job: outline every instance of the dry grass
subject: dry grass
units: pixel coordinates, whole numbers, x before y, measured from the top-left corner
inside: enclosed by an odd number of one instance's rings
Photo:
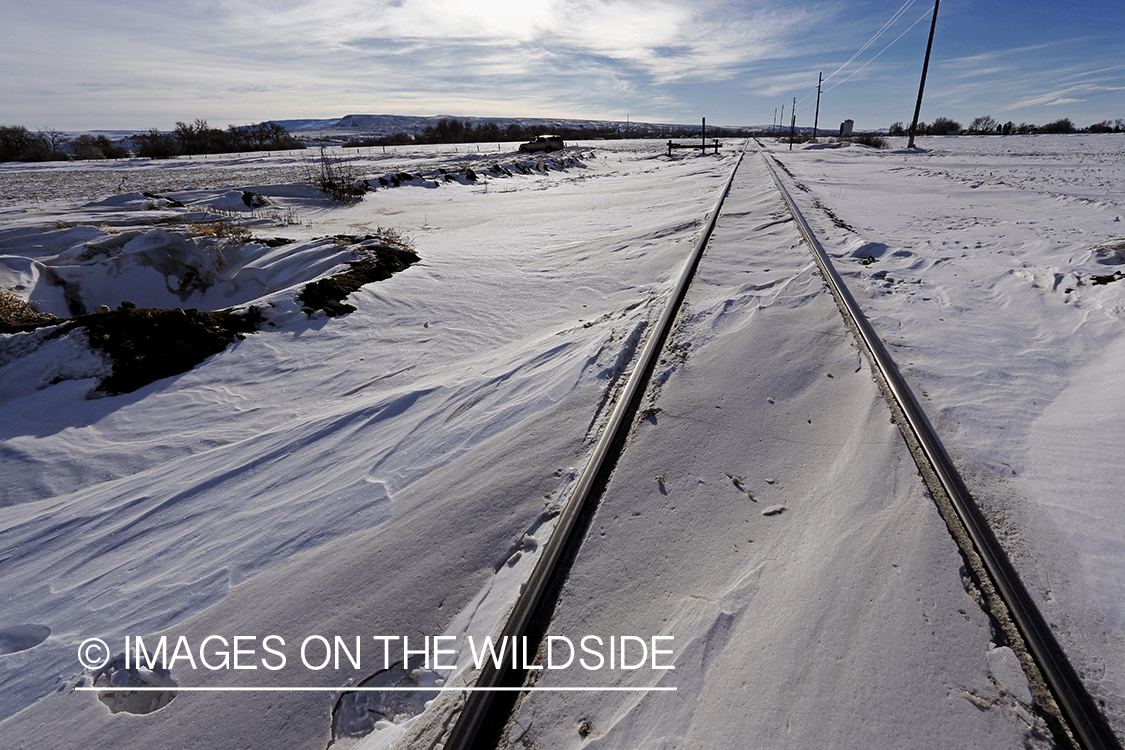
[[[0,330],[11,330],[52,324],[60,320],[55,316],[37,311],[29,302],[6,290],[0,290]]]
[[[390,247],[413,252],[415,248],[413,240],[395,229],[391,228],[378,227],[375,234],[385,243]]]
[[[212,221],[188,224],[189,230],[194,234],[217,239],[227,239],[243,244],[251,240],[252,231],[238,222],[228,218]]]

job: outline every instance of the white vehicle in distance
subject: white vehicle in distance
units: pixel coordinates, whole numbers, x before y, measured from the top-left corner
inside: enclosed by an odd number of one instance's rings
[[[546,152],[565,149],[565,144],[561,136],[555,135],[539,135],[532,140],[519,146],[519,151],[528,153],[541,151]]]

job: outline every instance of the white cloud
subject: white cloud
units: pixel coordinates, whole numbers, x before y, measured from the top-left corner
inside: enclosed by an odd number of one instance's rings
[[[1000,113],[1028,107],[1039,106],[1055,106],[1063,104],[1084,102],[1092,95],[1125,90],[1125,87],[1113,87],[1090,84],[1084,84],[1022,98],[1016,102],[999,108]],[[1085,94],[1086,98],[1078,98],[1074,96],[1067,96],[1074,94]]]
[[[10,118],[32,125],[73,127],[81,117],[94,127],[157,126],[201,116],[215,123],[281,117],[328,117],[348,112],[382,111],[415,114],[505,115],[540,114],[692,121],[702,114],[723,123],[768,121],[774,106],[815,97],[818,72],[835,70],[868,38],[884,17],[872,17],[873,3],[763,0],[284,0],[185,0],[159,4],[146,0],[41,0],[7,8],[5,21],[15,33],[0,49],[0,66],[13,73],[0,82],[0,95]],[[1120,96],[1106,96],[1120,79],[1121,64],[1092,44],[1113,42],[1098,36],[1041,42],[1011,37],[986,46],[959,43],[956,28],[943,28],[927,89],[928,101],[979,111],[1039,107],[1088,101],[1080,110],[1102,119],[1119,109]],[[922,26],[824,99],[824,106],[886,119],[912,103],[926,30]],[[878,44],[824,88],[829,89],[869,61]]]
[[[773,10],[769,4],[730,3],[717,0],[527,0],[518,4],[496,0],[402,0],[398,2],[291,2],[281,9],[248,0],[236,0],[239,9],[230,19],[232,34],[262,54],[284,54],[288,49],[316,57],[357,50],[393,58],[429,51],[435,60],[469,73],[486,59],[493,64],[519,65],[530,55],[535,62],[546,63],[548,55],[598,58],[661,81],[729,74],[729,69],[776,53],[786,34],[807,19],[799,9]],[[478,56],[458,57],[457,50],[472,50]]]
[[[1055,100],[1044,103],[1044,106],[1056,106],[1064,104],[1073,103],[1078,103],[1087,101],[1086,99],[1070,98],[1060,98]]]

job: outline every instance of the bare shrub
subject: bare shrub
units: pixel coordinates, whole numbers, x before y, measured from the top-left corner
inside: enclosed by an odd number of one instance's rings
[[[960,132],[962,128],[960,123],[949,118],[939,117],[928,127],[928,135],[941,135],[956,134]],[[918,129],[921,130],[921,124]]]
[[[874,133],[853,133],[852,135],[839,138],[836,141],[843,142],[849,142],[867,146],[879,149],[885,149],[889,148],[889,142],[881,135]]]
[[[146,133],[134,135],[133,140],[136,150],[137,156],[144,158],[159,159],[168,159],[177,155],[178,149],[174,137],[170,134],[161,132],[156,128],[152,128]]]
[[[306,183],[320,190],[334,202],[343,204],[354,203],[362,199],[365,191],[354,186],[359,179],[359,173],[351,163],[331,157],[324,146],[321,146],[318,157],[309,161],[306,165]]]
[[[1070,133],[1075,131],[1075,127],[1069,118],[1063,118],[1038,128],[1041,133]]]
[[[59,131],[51,130],[32,133],[23,126],[2,126],[0,130],[0,161],[13,161],[34,162],[66,159],[60,148],[66,139]]]
[[[81,160],[109,159],[126,158],[129,154],[127,149],[114,143],[105,135],[92,136],[88,134],[84,134],[75,138],[71,143],[72,150],[75,158]]]

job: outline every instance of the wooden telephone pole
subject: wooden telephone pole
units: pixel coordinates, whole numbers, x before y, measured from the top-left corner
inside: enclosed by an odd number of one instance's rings
[[[790,144],[790,150],[792,150],[795,137],[795,118],[796,99],[794,96],[793,103],[791,114],[791,121]]]
[[[930,58],[936,25],[936,19],[940,0],[935,0],[931,29],[923,66],[918,97],[912,123],[909,134],[908,148],[914,148],[915,138],[929,62]]]
[[[821,89],[823,81],[823,75],[821,71],[818,80],[818,90],[816,108],[816,113],[814,117],[814,130],[813,139],[817,139],[818,129],[819,108],[821,93]]]

